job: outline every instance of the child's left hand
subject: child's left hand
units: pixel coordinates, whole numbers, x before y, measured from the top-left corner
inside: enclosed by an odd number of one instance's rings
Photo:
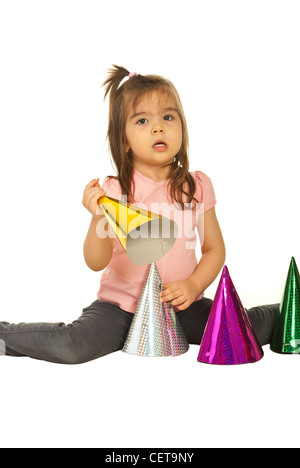
[[[170,302],[172,306],[176,306],[177,310],[184,310],[190,306],[195,300],[199,296],[199,292],[196,288],[192,281],[188,280],[179,281],[167,284],[164,285],[164,289],[161,294],[161,302]]]

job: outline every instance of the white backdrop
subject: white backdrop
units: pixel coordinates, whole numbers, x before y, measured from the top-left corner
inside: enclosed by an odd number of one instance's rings
[[[105,141],[107,125],[107,104],[103,104],[103,91],[100,87],[111,64],[115,63],[142,74],[153,73],[164,75],[175,84],[181,97],[189,126],[191,170],[201,170],[212,178],[218,200],[217,212],[227,247],[226,263],[245,307],[280,301],[291,257],[300,260],[299,183],[300,64],[299,60],[300,28],[300,3],[292,0],[251,0],[200,1],[154,0],[150,2],[111,0],[107,2],[92,0],[1,0],[0,7],[1,72],[0,77],[0,194],[1,200],[0,267],[1,274],[0,321],[72,321],[80,315],[82,308],[95,300],[100,275],[89,270],[83,261],[82,246],[91,217],[81,204],[84,187],[93,177],[102,179],[113,172]],[[71,370],[44,363],[1,357],[0,364],[6,372],[4,381],[19,386],[15,379],[25,372],[36,386],[36,370],[47,378],[52,371],[52,385],[56,388],[65,372],[71,372],[78,390],[77,372],[84,373],[84,382],[111,361],[117,368],[125,357],[118,354]],[[70,424],[58,442],[52,429],[43,439],[38,431],[30,441],[21,431],[18,438],[2,434],[3,445],[55,445],[136,446],[121,433],[77,439]],[[178,439],[165,440],[180,445],[196,444],[195,439]],[[146,436],[139,444],[151,446],[159,442]],[[213,298],[217,285],[217,280],[205,294]],[[134,373],[136,364],[134,359],[127,364]],[[220,443],[204,439],[206,446]],[[73,393],[66,391],[62,397],[66,399]],[[27,399],[34,394],[28,389]],[[129,396],[135,389],[128,387]],[[46,399],[51,397],[44,388]]]

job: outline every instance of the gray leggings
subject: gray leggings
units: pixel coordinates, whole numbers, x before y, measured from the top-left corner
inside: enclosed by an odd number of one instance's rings
[[[83,315],[69,325],[62,323],[28,323],[12,324],[5,322],[0,322],[0,347],[8,356],[28,356],[32,358],[63,364],[79,364],[90,361],[108,354],[122,349],[134,314],[121,310],[118,305],[107,302],[101,302],[97,300],[88,307],[83,309]],[[211,299],[204,298],[193,303],[187,310],[176,312],[189,344],[200,344],[212,303]],[[279,309],[279,304],[251,308],[247,312],[261,345],[269,344]]]

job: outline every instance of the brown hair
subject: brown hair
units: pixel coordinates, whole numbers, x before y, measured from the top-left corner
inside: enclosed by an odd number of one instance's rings
[[[103,84],[105,88],[105,93],[104,100],[109,93],[109,119],[107,136],[109,144],[111,155],[117,171],[118,177],[110,176],[119,180],[123,194],[127,195],[128,203],[134,203],[133,166],[131,152],[126,152],[126,138],[125,131],[126,115],[125,111],[126,105],[131,101],[134,108],[145,95],[154,91],[161,91],[168,94],[174,101],[182,123],[182,145],[180,151],[176,156],[182,167],[179,166],[177,160],[172,163],[169,185],[172,202],[177,202],[184,208],[183,194],[187,196],[187,202],[190,203],[194,200],[195,188],[195,182],[189,171],[188,144],[188,134],[186,121],[180,98],[176,89],[172,83],[163,77],[156,75],[135,75],[122,84],[123,79],[129,76],[129,71],[122,67],[115,65],[109,71],[107,79]],[[188,192],[184,190],[184,184],[187,184]]]

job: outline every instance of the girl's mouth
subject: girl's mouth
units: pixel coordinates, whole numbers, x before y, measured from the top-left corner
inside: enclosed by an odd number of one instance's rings
[[[158,141],[151,147],[156,151],[165,151],[168,147],[168,145],[163,141]]]

